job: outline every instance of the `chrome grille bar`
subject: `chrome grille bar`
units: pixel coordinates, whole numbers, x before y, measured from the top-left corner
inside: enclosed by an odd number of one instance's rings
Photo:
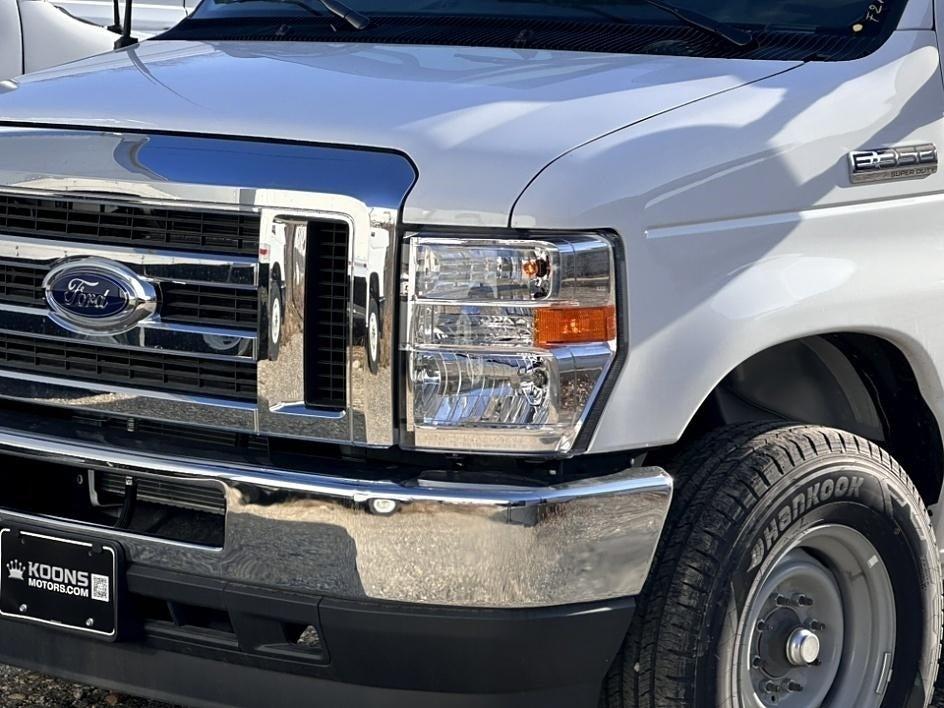
[[[55,240],[45,240],[5,234],[0,231],[0,261],[11,262],[48,269],[55,262],[68,258],[97,257],[123,263],[143,277],[157,281],[183,281],[191,284],[218,285],[253,288],[258,286],[258,257],[224,256],[172,250],[152,250],[106,246]]]
[[[91,337],[66,330],[50,319],[47,310],[0,305],[0,332],[29,334],[38,337],[77,342],[93,342],[101,346],[143,350],[156,350],[170,353],[197,354],[207,358],[254,361],[257,357],[256,334],[241,330],[156,322],[138,327],[126,333],[104,337]]]
[[[168,392],[155,392],[137,388],[0,369],[0,389],[4,398],[28,403],[59,406],[91,411],[105,412],[135,418],[182,423],[203,427],[252,432],[256,429],[256,403],[244,402]]]

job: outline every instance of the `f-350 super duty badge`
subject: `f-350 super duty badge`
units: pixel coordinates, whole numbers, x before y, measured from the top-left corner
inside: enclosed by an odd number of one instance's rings
[[[921,144],[910,146],[901,146],[852,152],[849,156],[852,184],[862,184],[900,180],[926,178],[936,173],[938,168],[938,154],[935,144]]]

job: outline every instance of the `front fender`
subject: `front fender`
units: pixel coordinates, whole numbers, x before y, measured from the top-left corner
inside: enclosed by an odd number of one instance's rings
[[[944,295],[944,235],[938,226],[944,209],[944,177],[940,173],[923,180],[852,186],[847,157],[851,150],[923,142],[944,145],[944,94],[935,35],[928,31],[897,31],[880,51],[857,62],[816,62],[682,108],[618,132],[562,156],[539,174],[517,202],[510,225],[525,228],[615,228],[624,239],[628,357],[601,415],[589,451],[598,452],[642,448],[676,442],[703,401],[726,374],[753,354],[784,341],[827,332],[868,332],[892,340],[909,357],[925,397],[940,422],[944,419],[941,374],[934,362],[944,362],[944,330],[940,313]]]

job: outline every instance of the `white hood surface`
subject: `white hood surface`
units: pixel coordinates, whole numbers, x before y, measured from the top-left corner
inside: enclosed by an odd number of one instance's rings
[[[798,64],[782,62],[483,48],[352,44],[148,41],[134,47],[28,76],[13,86],[0,83],[0,122],[248,137],[394,149],[409,155],[418,169],[418,180],[405,205],[405,223],[507,226],[515,201],[535,175],[558,156],[599,137],[686,104],[765,78]],[[626,170],[646,169],[645,165],[626,164]]]

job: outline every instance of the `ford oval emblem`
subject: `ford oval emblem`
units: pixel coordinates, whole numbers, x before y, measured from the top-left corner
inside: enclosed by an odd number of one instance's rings
[[[156,312],[157,300],[155,288],[124,265],[101,258],[85,258],[62,262],[51,269],[44,280],[45,298],[50,310],[50,318],[65,329],[80,333],[102,335],[120,334],[127,331]]]

